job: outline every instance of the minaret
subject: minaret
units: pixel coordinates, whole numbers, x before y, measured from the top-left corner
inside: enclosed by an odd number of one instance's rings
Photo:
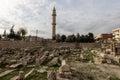
[[[56,38],[56,11],[55,7],[53,7],[52,20],[52,39],[55,40]]]

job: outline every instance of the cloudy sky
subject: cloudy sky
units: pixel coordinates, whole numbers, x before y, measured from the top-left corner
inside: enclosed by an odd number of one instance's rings
[[[9,34],[9,30],[13,24],[14,25],[15,25],[14,29],[17,30],[21,27],[26,28],[28,32],[29,35],[35,35],[36,30],[40,31],[39,32],[39,36],[47,38],[51,38],[51,34],[52,28],[51,24],[52,22],[52,17],[51,15],[53,6],[55,6],[57,11],[57,33],[62,34],[67,34],[65,35],[76,33],[85,34],[89,32],[93,32],[94,34],[103,33],[111,33],[113,28],[114,29],[120,27],[120,0],[0,0],[0,33],[3,33],[5,29],[6,29]]]

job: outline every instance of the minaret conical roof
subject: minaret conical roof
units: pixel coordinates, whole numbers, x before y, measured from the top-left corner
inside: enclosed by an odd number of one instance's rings
[[[54,5],[53,10],[56,10],[55,6]]]

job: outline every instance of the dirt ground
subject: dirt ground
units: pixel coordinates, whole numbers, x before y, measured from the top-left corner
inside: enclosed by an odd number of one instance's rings
[[[72,62],[70,64],[72,67],[73,68],[75,69],[80,73],[84,75],[87,75],[88,77],[88,75],[93,77],[94,79],[92,80],[109,80],[110,77],[115,77],[120,78],[120,66],[112,65],[108,64],[110,65],[106,64],[100,64],[86,63]],[[83,77],[85,78],[85,76]],[[85,80],[87,79],[83,79]],[[80,77],[80,74],[79,75]]]

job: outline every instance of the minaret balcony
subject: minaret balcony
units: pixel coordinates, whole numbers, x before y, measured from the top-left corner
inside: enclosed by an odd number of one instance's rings
[[[52,23],[52,25],[56,25],[56,23]]]
[[[56,14],[52,14],[52,16],[56,16]]]

